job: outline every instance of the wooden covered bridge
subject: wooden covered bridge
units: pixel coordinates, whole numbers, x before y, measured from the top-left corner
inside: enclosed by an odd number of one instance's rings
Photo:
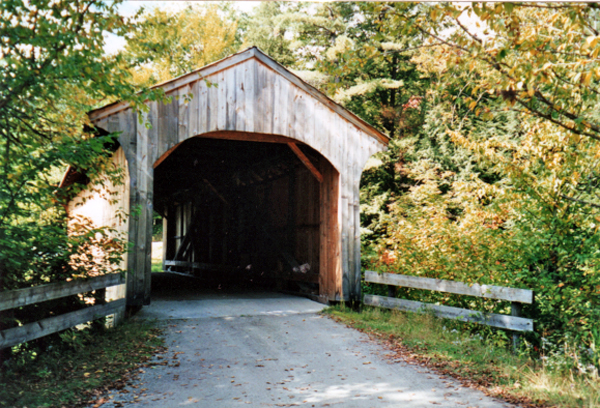
[[[71,216],[78,214],[89,216],[98,224],[120,227],[115,213],[120,208],[131,215],[121,227],[126,233],[133,249],[127,254],[126,294],[128,306],[138,306],[150,303],[152,221],[154,209],[163,216],[164,269],[216,279],[247,274],[272,282],[280,289],[293,289],[317,297],[322,301],[357,300],[360,294],[360,250],[359,183],[366,159],[387,146],[388,138],[255,48],[251,48],[193,72],[159,85],[172,99],[170,103],[149,102],[149,113],[137,113],[126,103],[117,103],[92,111],[89,115],[95,127],[108,132],[120,132],[119,145],[112,161],[125,169],[128,182],[115,188],[118,200],[110,202],[101,193],[82,192],[69,206]]]

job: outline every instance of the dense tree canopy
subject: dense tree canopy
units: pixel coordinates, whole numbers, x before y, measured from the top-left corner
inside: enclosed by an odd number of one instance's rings
[[[86,171],[92,186],[104,180],[96,176],[103,171],[105,176],[116,181],[120,170],[106,167],[106,158],[112,153],[106,148],[115,142],[112,136],[97,137],[88,123],[86,112],[95,106],[119,99],[131,101],[135,105],[143,107],[144,100],[159,95],[151,92],[137,94],[120,57],[107,57],[103,53],[104,31],[124,35],[133,23],[117,14],[117,4],[94,0],[59,2],[47,0],[8,0],[0,3],[0,147],[0,290],[13,289],[78,276],[86,276],[92,269],[97,273],[116,270],[123,248],[107,228],[95,228],[86,222],[74,223],[68,234],[64,205],[68,197],[65,191],[56,189],[67,165]],[[77,265],[71,261],[95,244],[111,243],[106,249],[106,262],[96,265],[90,260]],[[17,321],[4,314],[0,325],[14,325]],[[21,324],[35,317],[30,310],[23,316],[19,317]]]
[[[122,56],[133,65],[133,82],[143,88],[168,80],[208,64],[236,52],[239,45],[237,38],[237,24],[229,4],[216,4],[202,5],[195,3],[178,12],[172,12],[156,8],[144,13],[140,17],[142,22],[127,35],[128,42]]]

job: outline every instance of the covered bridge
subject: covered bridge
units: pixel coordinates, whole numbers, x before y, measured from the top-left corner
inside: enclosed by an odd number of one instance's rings
[[[127,305],[138,306],[150,303],[152,219],[154,209],[163,216],[164,269],[211,279],[235,278],[250,275],[286,290],[289,285],[322,301],[356,300],[360,294],[360,248],[359,183],[366,159],[387,146],[388,138],[283,67],[256,48],[251,48],[210,65],[159,85],[172,99],[170,103],[148,102],[149,113],[137,113],[126,103],[117,103],[92,111],[89,116],[95,127],[108,132],[120,132],[120,146],[113,156],[114,163],[125,168],[128,182],[116,187],[117,201],[112,203],[99,193],[83,201],[84,191],[69,204],[70,213],[90,216],[98,224],[117,226],[115,214],[119,207],[130,214],[124,227],[132,248],[126,259],[128,274],[126,286]]]

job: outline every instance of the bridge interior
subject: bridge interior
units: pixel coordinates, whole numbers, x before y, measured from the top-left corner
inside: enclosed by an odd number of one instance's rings
[[[196,278],[208,286],[216,288],[250,286],[302,294],[318,298],[320,290],[321,255],[322,251],[323,189],[320,182],[288,144],[195,137],[183,142],[166,157],[158,161],[154,171],[154,208],[163,218],[163,270]],[[321,172],[335,171],[326,159],[307,145],[297,145],[303,155]]]

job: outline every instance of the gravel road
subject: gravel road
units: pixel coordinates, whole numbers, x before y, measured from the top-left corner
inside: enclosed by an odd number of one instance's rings
[[[514,406],[485,396],[478,391],[463,387],[456,381],[433,374],[426,369],[389,359],[387,350],[365,335],[318,314],[324,306],[307,299],[267,292],[233,293],[214,292],[181,297],[175,300],[167,295],[141,310],[138,318],[158,319],[164,330],[166,353],[153,359],[153,364],[142,371],[137,382],[122,390],[110,393],[110,402],[103,404],[102,408],[121,407],[228,407],[245,406],[268,407],[463,407],[499,408]]]

